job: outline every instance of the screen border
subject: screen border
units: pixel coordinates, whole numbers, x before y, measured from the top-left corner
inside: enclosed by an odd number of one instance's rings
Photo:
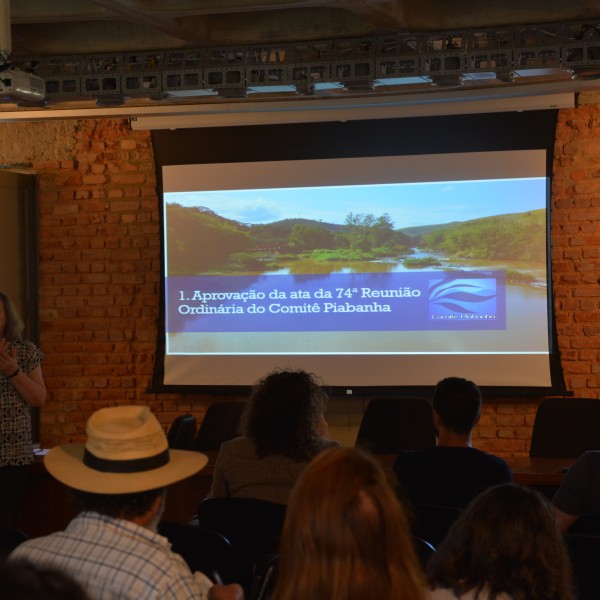
[[[559,110],[533,111],[356,121],[170,130],[155,130],[151,133],[155,159],[161,227],[161,249],[164,245],[162,203],[162,166],[166,165],[319,159],[489,151],[544,149],[546,153],[546,172],[549,179],[548,193],[550,197],[556,124]],[[553,299],[550,242],[551,198],[547,197],[548,314],[551,387],[481,387],[485,394],[514,396],[567,395],[556,332]],[[165,333],[164,329],[165,303],[164,281],[161,276],[160,304],[153,378],[148,391],[152,393],[207,393],[221,395],[247,394],[252,386],[164,385]],[[354,387],[337,386],[328,388],[332,395],[366,394],[381,395],[430,395],[432,386],[384,386]],[[161,250],[161,273],[164,273],[164,255]]]

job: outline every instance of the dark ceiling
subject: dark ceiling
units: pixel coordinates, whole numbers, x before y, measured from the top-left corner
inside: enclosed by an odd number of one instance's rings
[[[600,0],[509,0],[486,2],[474,0],[101,0],[12,0],[11,6],[13,56],[29,56],[139,51],[147,50],[218,46],[358,37],[403,32],[416,32],[592,20],[600,19]]]
[[[5,61],[44,78],[40,85],[46,89],[46,96],[55,106],[64,99],[97,102],[99,96],[91,91],[99,88],[104,101],[141,103],[145,92],[146,101],[178,103],[201,102],[189,86],[178,95],[166,86],[164,72],[169,52],[198,49],[205,53],[225,48],[253,48],[248,54],[263,55],[268,80],[270,60],[285,46],[320,40],[332,44],[326,80],[338,82],[334,72],[335,45],[362,38],[371,41],[404,34],[430,35],[442,31],[442,45],[447,43],[446,33],[520,28],[533,31],[538,26],[554,25],[556,32],[561,24],[583,24],[586,39],[598,40],[597,50],[600,56],[600,0],[505,0],[501,2],[484,2],[473,0],[13,0],[10,4],[12,48]],[[108,53],[121,53],[124,66],[126,53],[148,53],[155,66],[160,61],[150,51],[165,52],[154,75],[158,85],[155,93],[147,81],[140,80],[140,90],[125,90],[124,76],[102,89],[103,81],[77,83],[77,91],[61,92],[74,82],[56,79],[54,98],[43,70],[35,71],[22,59],[31,58],[36,65],[50,57],[80,57],[77,67],[79,73],[90,72],[91,57]],[[238,84],[209,86],[206,72],[199,75],[202,88],[222,97],[242,99],[258,90],[250,88],[247,63]],[[443,68],[427,82],[446,89],[463,87],[466,79],[458,72],[448,71]],[[372,92],[375,76],[345,78],[340,84],[345,91],[360,95]],[[315,96],[314,74],[309,71],[307,86],[298,85],[291,72],[292,66],[285,64],[285,81],[295,94]],[[495,68],[492,73],[496,87],[514,82],[514,71]],[[521,64],[530,63],[527,67],[535,66],[546,53],[538,44],[533,61],[520,56]],[[572,71],[567,70],[555,48],[554,66],[561,66],[561,79],[570,80]],[[229,64],[216,61],[222,72],[209,74],[227,81]],[[556,41],[556,33],[542,34],[542,44]],[[376,60],[372,64],[373,74],[381,73],[384,65]],[[482,86],[481,78],[472,76],[467,85]],[[112,58],[97,71],[114,69]],[[600,73],[599,56],[592,72],[593,79]],[[0,9],[8,7],[8,0],[0,0]],[[463,58],[458,70],[463,71],[467,61]],[[311,58],[303,61],[308,63],[316,56],[313,46]],[[409,93],[410,86],[403,86],[402,93]],[[292,54],[288,46],[286,63]],[[594,54],[585,47],[583,53]],[[419,70],[425,61],[419,59]],[[588,65],[576,67],[584,71]],[[317,95],[328,93],[317,90]],[[508,42],[514,45],[514,36]]]

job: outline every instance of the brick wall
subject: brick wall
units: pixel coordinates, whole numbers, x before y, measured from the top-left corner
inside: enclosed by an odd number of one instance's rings
[[[600,384],[600,108],[598,95],[586,94],[581,97],[582,104],[576,109],[561,111],[556,134],[554,180],[552,195],[553,208],[552,225],[552,266],[554,282],[553,286],[559,342],[567,386],[578,396],[599,397]]]
[[[599,94],[580,94],[578,108],[560,111],[556,134],[552,197],[552,214],[551,229],[553,292],[558,340],[566,386],[575,396],[598,398],[600,394],[600,115]],[[474,445],[501,455],[519,455],[527,453],[538,400],[530,403],[487,405],[474,438]]]
[[[72,159],[31,161],[38,176],[40,223],[40,308],[41,346],[48,357],[42,368],[49,392],[49,402],[41,413],[42,443],[47,447],[59,442],[83,439],[87,417],[99,407],[121,403],[147,403],[166,427],[179,412],[193,412],[201,420],[206,403],[193,401],[188,397],[145,393],[151,379],[158,317],[160,266],[158,208],[154,167],[150,136],[147,132],[132,132],[126,120],[90,120],[73,123]]]
[[[60,442],[84,439],[85,420],[98,407],[125,402],[147,403],[166,426],[178,412],[194,412],[200,421],[211,396],[152,395],[146,392],[152,375],[159,299],[159,229],[155,175],[150,134],[131,131],[127,120],[87,120],[51,124],[1,124],[7,138],[15,140],[18,126],[27,146],[0,147],[0,159],[4,162],[30,161],[38,176],[40,219],[40,274],[41,346],[48,356],[43,367],[50,398],[41,415],[42,444],[50,446]],[[600,98],[588,94],[577,109],[561,111],[557,129],[552,222],[552,256],[557,326],[567,386],[576,396],[600,396],[600,228],[600,108],[595,104]],[[503,456],[527,454],[538,399],[518,398],[487,402],[473,444]]]

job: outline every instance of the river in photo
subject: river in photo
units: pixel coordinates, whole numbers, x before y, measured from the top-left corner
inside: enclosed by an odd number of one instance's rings
[[[534,277],[531,282],[514,282],[508,278],[505,285],[507,322],[504,334],[498,335],[494,351],[511,351],[521,347],[523,339],[528,339],[528,348],[535,351],[544,350],[548,347],[547,330],[547,286],[545,266],[521,261],[478,260],[449,257],[440,253],[424,251],[414,247],[414,253],[399,259],[383,259],[372,261],[323,262],[306,259],[290,261],[283,267],[265,274],[286,275],[352,273],[383,273],[406,272],[406,273],[456,270],[473,271],[498,270],[515,272]],[[440,336],[440,332],[420,332],[420,341],[423,348],[446,351],[473,350],[472,334]],[[441,264],[437,266],[428,266],[416,269],[404,266],[403,262],[404,258],[429,258],[436,258]],[[383,335],[379,334],[377,345],[386,346],[388,350],[397,345],[397,338],[389,340],[389,347]]]
[[[323,262],[308,259],[281,261],[278,269],[256,274],[260,281],[266,275],[307,275],[326,276],[331,274],[415,272],[501,270],[531,274],[535,280],[527,283],[506,282],[506,327],[493,333],[482,331],[444,331],[434,330],[394,331],[343,331],[331,332],[307,331],[284,335],[276,332],[223,332],[183,333],[170,337],[172,351],[195,351],[238,353],[324,353],[354,351],[368,353],[393,352],[481,352],[485,353],[546,352],[548,348],[547,297],[545,266],[522,262],[472,260],[449,258],[438,253],[417,251],[410,258],[434,257],[442,264],[418,269],[406,268],[401,259],[387,259],[372,261]]]
[[[415,248],[414,253],[401,258],[390,258],[367,261],[319,261],[308,259],[281,261],[284,265],[277,269],[265,272],[266,275],[296,275],[352,273],[378,273],[460,270],[470,271],[489,270],[495,270],[514,271],[535,277],[535,281],[525,285],[537,288],[545,288],[547,284],[545,266],[521,261],[505,261],[470,259],[448,257],[440,253],[425,251]],[[433,258],[441,262],[440,266],[429,266],[421,268],[413,268],[405,266],[402,262],[407,258],[416,259]]]

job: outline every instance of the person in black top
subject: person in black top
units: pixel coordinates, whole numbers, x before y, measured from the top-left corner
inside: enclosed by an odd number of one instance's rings
[[[433,398],[434,420],[437,437],[437,446],[428,449],[402,452],[394,462],[394,471],[412,504],[440,505],[463,508],[483,490],[494,485],[512,481],[512,473],[507,463],[502,459],[472,447],[472,432],[479,420],[481,411],[481,393],[476,384],[463,378],[451,377],[439,381],[435,389]]]
[[[559,488],[555,493],[552,500],[552,508],[560,528],[564,531],[571,527],[581,516],[587,519],[586,527],[593,526],[596,533],[600,524],[600,450],[586,451],[575,461],[566,474]],[[594,521],[588,521],[589,517]]]

